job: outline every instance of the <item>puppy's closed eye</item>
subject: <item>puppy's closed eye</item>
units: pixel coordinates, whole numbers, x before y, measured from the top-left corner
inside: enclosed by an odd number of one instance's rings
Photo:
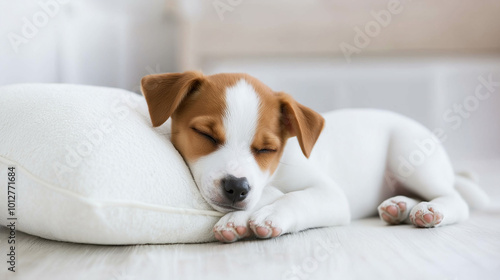
[[[266,148],[260,149],[254,148],[254,152],[257,154],[269,154],[274,153],[278,150],[277,149],[271,148]]]
[[[218,145],[220,142],[217,138],[210,133],[208,132],[203,131],[194,127],[191,127],[191,129],[199,135],[205,138],[210,141],[215,145]]]

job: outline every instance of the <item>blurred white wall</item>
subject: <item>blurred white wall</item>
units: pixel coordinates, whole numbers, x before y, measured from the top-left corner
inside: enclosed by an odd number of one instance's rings
[[[354,60],[362,56],[379,55],[451,54],[499,53],[500,47],[500,0],[464,1],[408,0],[362,0],[356,1],[334,0],[182,0],[182,7],[190,25],[183,49],[186,49],[183,68],[199,67],[206,58],[215,57],[268,56],[310,56],[333,55],[343,57],[351,50],[350,59]]]
[[[176,15],[169,9],[165,0],[149,0],[145,6],[143,1],[121,0],[108,0],[104,1],[92,0],[81,1],[73,0],[39,0],[0,1],[0,67],[0,84],[6,84],[28,82],[53,82],[86,84],[118,87],[138,91],[139,81],[142,76],[156,72],[176,71]]]

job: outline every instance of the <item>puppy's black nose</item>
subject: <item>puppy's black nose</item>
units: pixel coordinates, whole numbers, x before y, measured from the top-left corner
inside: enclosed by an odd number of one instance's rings
[[[250,186],[246,177],[238,178],[229,174],[228,176],[221,180],[222,188],[223,186],[225,196],[232,202],[236,202],[244,200],[247,196],[250,190]]]

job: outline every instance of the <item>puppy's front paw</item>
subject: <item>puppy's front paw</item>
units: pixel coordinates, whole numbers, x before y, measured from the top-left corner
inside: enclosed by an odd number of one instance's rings
[[[250,213],[245,211],[237,211],[228,213],[221,218],[214,227],[213,230],[216,239],[222,242],[234,242],[252,235],[252,231],[248,228],[248,218],[250,215]]]
[[[253,214],[251,216],[249,220],[249,226],[251,230],[252,230],[256,237],[264,239],[277,237],[284,233],[286,221],[274,210],[274,206],[269,205],[264,207]]]
[[[412,210],[410,214],[410,220],[415,226],[425,228],[435,227],[440,225],[444,217],[443,213],[439,209],[437,205],[427,202],[421,202],[415,206]]]
[[[258,223],[252,220],[249,223],[249,225],[254,234],[259,238],[265,239],[270,238],[278,237],[282,234],[282,230],[280,227],[274,226],[272,220],[266,220],[263,224],[262,222]]]

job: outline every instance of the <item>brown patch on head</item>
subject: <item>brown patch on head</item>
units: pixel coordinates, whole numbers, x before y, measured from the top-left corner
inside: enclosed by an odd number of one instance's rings
[[[201,157],[212,153],[225,143],[225,130],[223,126],[223,119],[224,111],[226,106],[224,93],[229,81],[218,81],[213,79],[212,76],[207,76],[198,88],[196,92],[192,94],[182,102],[172,116],[172,143],[187,161],[193,161]]]
[[[213,152],[225,143],[225,133],[223,125],[223,117],[226,106],[225,99],[226,88],[235,84],[244,74],[221,74],[209,76],[205,76],[199,72],[189,71],[182,73],[171,73],[145,76],[142,80],[142,90],[147,102],[153,126],[158,126],[164,123],[168,118],[172,118],[172,133],[171,140],[173,144],[186,160],[190,161]]]

